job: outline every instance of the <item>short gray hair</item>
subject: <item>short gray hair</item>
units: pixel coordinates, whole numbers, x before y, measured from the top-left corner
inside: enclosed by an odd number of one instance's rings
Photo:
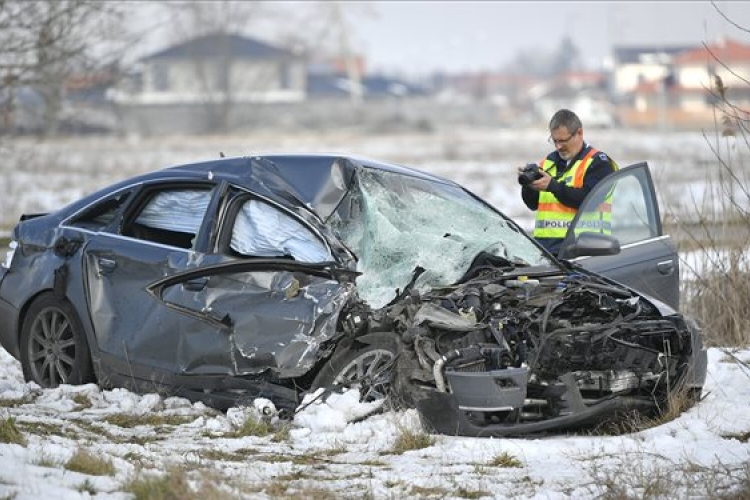
[[[560,109],[552,117],[549,124],[549,130],[551,131],[561,127],[565,127],[569,133],[574,133],[583,127],[580,119],[573,111],[566,109]]]

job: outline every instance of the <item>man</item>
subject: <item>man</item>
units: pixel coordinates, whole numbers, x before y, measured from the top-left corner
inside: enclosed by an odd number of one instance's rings
[[[566,109],[561,109],[554,114],[549,124],[550,136],[548,141],[555,145],[555,150],[544,159],[535,180],[531,177],[521,175],[525,167],[519,168],[519,181],[522,185],[522,198],[527,207],[536,211],[536,220],[533,237],[552,253],[557,254],[564,239],[568,228],[582,202],[591,189],[607,175],[618,168],[617,164],[604,153],[595,149],[584,141],[582,122],[575,113]]]

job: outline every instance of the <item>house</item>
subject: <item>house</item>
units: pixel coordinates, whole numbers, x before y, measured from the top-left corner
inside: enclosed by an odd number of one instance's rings
[[[715,97],[707,89],[715,89],[716,77],[720,78],[726,90],[726,97],[734,104],[747,109],[750,103],[750,47],[737,41],[721,39],[715,43],[682,53],[674,60],[674,84],[671,91],[679,93],[678,106],[685,111],[703,111],[713,107]]]
[[[139,60],[141,69],[131,80],[120,88],[114,99],[120,103],[163,104],[213,102],[219,100],[229,100],[233,103],[250,102],[290,102],[304,99],[306,83],[306,65],[302,55],[255,39],[234,34],[216,33],[195,38],[172,46]]]
[[[586,128],[610,128],[617,125],[618,121],[611,106],[607,86],[606,74],[596,71],[572,71],[561,74],[550,80],[539,83],[529,89],[528,95],[532,102],[538,119],[545,124],[555,112],[562,108],[574,109]]]
[[[278,107],[304,102],[306,95],[306,63],[303,55],[251,38],[234,34],[215,33],[194,38],[152,54],[140,60],[137,68],[109,95],[117,108],[121,129],[126,132],[145,135],[185,133],[220,134],[244,127],[264,125],[289,113]]]
[[[715,106],[721,98],[716,88],[717,76],[721,81],[726,93],[724,97],[739,109],[748,109],[750,105],[750,88],[747,84],[750,79],[750,46],[731,40],[720,40],[714,43],[683,51],[672,58],[669,65],[664,67],[663,78],[641,83],[631,91],[633,108],[630,112],[631,124],[683,126],[705,126],[715,123]]]
[[[673,59],[678,55],[694,48],[693,46],[615,46],[613,50],[611,90],[615,101],[627,101],[635,89],[642,85],[660,81],[669,76]]]

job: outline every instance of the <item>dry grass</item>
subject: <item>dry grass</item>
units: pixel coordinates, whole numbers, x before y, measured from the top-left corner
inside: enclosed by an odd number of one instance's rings
[[[737,265],[727,270],[707,271],[699,276],[695,283],[690,284],[691,288],[696,289],[694,293],[688,293],[688,299],[684,307],[699,323],[706,334],[706,343],[711,346],[746,346],[750,344],[750,332],[746,325],[747,311],[750,311],[750,271],[740,269]]]
[[[12,417],[8,417],[0,420],[0,442],[4,443],[19,444],[25,446],[26,444],[26,439],[22,433],[21,433],[16,424],[16,420]]]
[[[122,413],[107,416],[104,420],[110,424],[125,428],[131,428],[139,426],[147,426],[151,427],[166,426],[178,426],[192,422],[197,418],[194,416],[172,415],[146,414],[142,415],[128,414]]]
[[[716,99],[716,127],[712,136],[703,134],[707,144],[715,156],[716,163],[707,168],[704,192],[698,197],[686,192],[681,203],[691,209],[699,219],[681,224],[678,213],[669,214],[675,222],[675,229],[682,234],[681,249],[693,251],[698,257],[695,262],[682,262],[695,277],[684,281],[681,293],[682,309],[703,327],[705,344],[713,346],[750,346],[750,331],[746,326],[746,316],[750,306],[750,255],[747,251],[750,245],[750,174],[747,158],[750,151],[750,138],[743,112],[727,99],[726,90],[720,78],[716,77],[710,92]]]
[[[503,452],[493,458],[488,464],[495,467],[506,468],[518,468],[523,467],[523,463],[513,455],[507,452]]]
[[[617,413],[610,418],[604,420],[591,430],[586,431],[586,434],[601,436],[616,436],[634,433],[662,425],[676,419],[685,411],[695,404],[696,400],[695,395],[688,390],[680,390],[671,393],[662,409],[654,414],[645,414],[636,410]]]
[[[188,473],[185,469],[171,468],[163,475],[151,475],[140,472],[123,486],[123,490],[133,495],[134,500],[230,500],[237,497],[222,490],[212,482],[206,480],[212,478],[211,474],[206,474],[196,486],[192,486]]]
[[[426,433],[423,431],[414,431],[400,426],[398,434],[391,450],[392,454],[402,454],[407,451],[423,449],[432,446],[436,441],[435,437]]]
[[[79,393],[73,396],[73,401],[78,405],[76,409],[78,411],[84,410],[92,407],[93,404],[88,395]]]
[[[262,437],[270,435],[274,432],[273,426],[269,423],[261,419],[258,419],[253,416],[248,416],[243,422],[241,426],[234,431],[228,434],[228,437],[242,437],[251,436]]]
[[[80,447],[69,460],[64,465],[65,469],[90,475],[103,476],[114,476],[116,471],[114,465],[110,459],[97,456]]]
[[[683,463],[678,467],[666,457],[658,456],[645,461],[639,452],[624,455],[599,456],[591,459],[587,469],[588,479],[582,479],[581,484],[589,493],[591,497],[608,500],[656,500],[683,497],[675,492],[690,492],[685,498],[708,498],[718,500],[744,500],[750,498],[750,463],[728,466],[721,463],[708,467],[688,461]],[[598,459],[605,459],[608,464],[605,468],[599,465]]]

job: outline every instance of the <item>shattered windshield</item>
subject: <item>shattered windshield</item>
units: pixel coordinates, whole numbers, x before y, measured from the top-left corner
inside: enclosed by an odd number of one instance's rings
[[[475,257],[482,251],[505,258],[517,265],[543,266],[552,264],[537,246],[494,211],[458,187],[400,174],[370,169],[358,169],[356,185],[329,220],[330,227],[359,257],[357,270],[363,273],[357,280],[359,295],[374,307],[380,307],[391,301],[409,282],[416,267],[421,266],[425,271],[414,284],[422,292],[436,286],[452,284],[462,277]]]

